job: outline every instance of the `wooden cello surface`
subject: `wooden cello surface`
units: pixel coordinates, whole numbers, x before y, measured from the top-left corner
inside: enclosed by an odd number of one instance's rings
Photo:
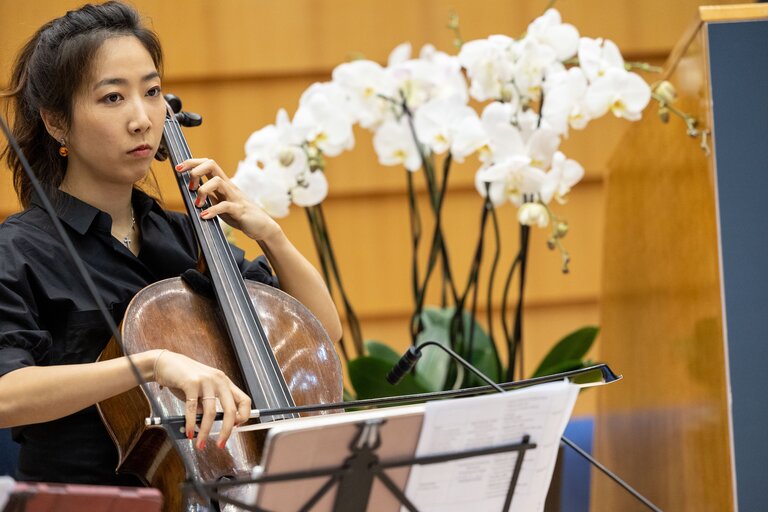
[[[193,476],[206,481],[246,474],[260,459],[261,445],[255,433],[233,434],[224,449],[219,449],[212,440],[200,451],[181,432],[178,440],[169,440],[163,427],[144,427],[144,419],[158,412],[150,412],[150,405],[140,388],[100,403],[99,409],[118,448],[120,457],[119,471],[137,474],[148,486],[159,488],[165,497],[165,510],[187,510],[192,503],[183,504],[179,485],[187,479],[186,470],[177,449],[184,451],[190,460],[194,461]],[[162,347],[182,354],[225,372],[237,386],[243,386],[233,351],[213,301],[195,293],[179,277],[158,282],[145,288],[131,302],[122,327],[123,341],[129,354]],[[341,367],[333,345],[319,322],[304,306],[287,294],[259,283],[247,282],[249,293],[260,314],[261,321],[294,400],[298,405],[341,401],[342,385]],[[161,389],[154,383],[149,383],[149,388],[161,406],[163,415],[184,415],[184,402],[167,389]],[[113,339],[101,358],[118,357],[121,353]]]

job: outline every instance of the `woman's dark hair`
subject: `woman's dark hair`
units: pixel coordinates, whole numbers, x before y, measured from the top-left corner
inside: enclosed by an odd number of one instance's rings
[[[105,40],[119,36],[135,36],[149,53],[158,71],[162,71],[162,51],[157,35],[142,25],[139,15],[131,6],[115,1],[109,1],[98,5],[88,4],[42,26],[22,49],[15,62],[9,88],[1,96],[12,97],[13,133],[38,178],[45,187],[56,188],[61,184],[66,170],[66,160],[57,153],[61,144],[48,135],[39,111],[44,110],[58,117],[64,127],[71,126],[75,98],[90,75],[93,58]],[[19,158],[7,145],[2,153],[13,174],[14,186],[22,207],[29,207],[32,191],[31,184],[22,167]]]

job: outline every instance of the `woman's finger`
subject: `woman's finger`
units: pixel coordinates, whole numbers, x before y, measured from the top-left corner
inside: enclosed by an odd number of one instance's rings
[[[198,159],[190,159],[178,164],[175,168],[176,171],[180,173],[188,172],[188,187],[190,191],[195,191],[200,185],[202,177],[212,173],[212,165],[208,162],[213,162],[212,160],[204,158]]]
[[[226,216],[225,221],[228,218],[238,220],[242,217],[242,212],[243,208],[241,205],[225,200],[212,205],[207,208],[201,213],[201,217],[205,219],[209,219],[219,215]]]
[[[206,444],[217,413],[216,406],[218,399],[216,392],[216,387],[210,381],[203,383],[202,390],[202,395],[199,399],[201,403],[203,414],[198,433],[197,448],[202,450]]]
[[[223,418],[221,423],[219,437],[217,443],[218,448],[223,448],[230,436],[236,420],[236,416],[237,408],[228,382],[223,384],[219,390],[219,400],[223,413]]]
[[[236,419],[237,426],[250,420],[251,406],[251,400],[249,396],[233,384],[231,384],[232,392],[237,406]]]
[[[214,203],[218,202],[221,198],[225,198],[230,195],[231,191],[228,181],[223,179],[219,176],[215,176],[211,178],[197,189],[197,198],[194,204],[198,207],[202,207],[208,197],[212,198]]]
[[[191,440],[194,439],[196,422],[196,418],[198,406],[198,396],[197,392],[191,392],[189,393],[185,393],[186,398],[185,401],[185,429],[186,437]]]

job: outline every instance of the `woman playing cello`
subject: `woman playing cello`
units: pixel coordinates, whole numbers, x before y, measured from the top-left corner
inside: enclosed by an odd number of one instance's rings
[[[141,188],[161,140],[166,110],[161,88],[162,52],[156,36],[141,24],[136,11],[120,2],[109,2],[85,6],[43,25],[19,53],[6,96],[12,98],[14,135],[55,206],[56,212],[115,319],[120,321],[131,298],[144,286],[195,267],[198,252],[188,216],[166,211]],[[0,427],[14,427],[13,438],[21,444],[17,479],[36,481],[130,485],[138,483],[131,475],[115,475],[117,455],[94,404],[137,386],[127,358],[95,362],[111,335],[79,276],[69,268],[70,258],[24,173],[18,155],[6,147],[5,154],[23,210],[0,225]],[[290,242],[277,223],[244,197],[213,159],[190,159],[176,166],[177,172],[188,172],[201,200],[210,199],[212,206],[198,214],[205,218],[220,217],[260,244],[275,274],[265,260],[245,261],[242,251],[234,250],[244,277],[276,286],[297,298],[315,314],[334,342],[341,336],[340,322],[332,301],[318,273]],[[224,446],[234,425],[246,419],[252,402],[223,372],[169,350],[156,349],[139,353],[132,357],[145,379],[169,388],[185,400],[188,437],[193,437],[195,413],[204,412],[195,444],[202,449],[209,437],[217,400],[224,415],[217,444]]]

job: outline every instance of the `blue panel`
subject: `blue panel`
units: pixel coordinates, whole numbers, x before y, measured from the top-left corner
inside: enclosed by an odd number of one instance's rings
[[[11,433],[10,429],[0,429],[0,476],[5,475],[14,476],[19,447],[11,438]]]
[[[768,352],[768,226],[766,215],[766,200],[768,196],[768,21],[710,24],[708,29],[712,80],[718,196],[722,250],[722,260],[731,390],[738,506],[743,511],[765,510],[765,493],[768,480],[768,443],[765,435],[768,424],[768,398],[765,381]]]
[[[562,512],[590,512],[590,484],[592,465],[569,447],[561,445],[564,453],[560,507]],[[588,417],[574,418],[567,425],[564,436],[588,453],[592,455],[594,419],[589,415]]]

